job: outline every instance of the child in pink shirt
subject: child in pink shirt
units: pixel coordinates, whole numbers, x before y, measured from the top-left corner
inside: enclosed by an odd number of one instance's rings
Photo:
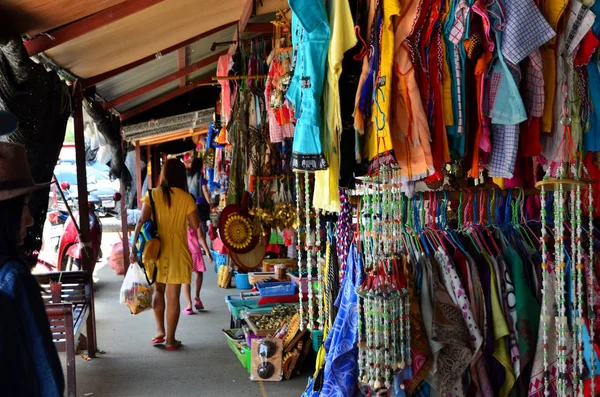
[[[206,241],[200,227],[195,230],[188,229],[188,245],[192,255],[193,263],[193,272],[196,273],[195,296],[194,307],[199,311],[204,309],[203,303],[200,299],[200,292],[203,281],[203,274],[206,270],[206,266],[203,258],[203,254],[200,245],[201,245],[211,262],[214,262]],[[184,284],[183,289],[187,304],[183,312],[184,314],[188,315],[195,314],[192,308],[191,295],[191,284]]]

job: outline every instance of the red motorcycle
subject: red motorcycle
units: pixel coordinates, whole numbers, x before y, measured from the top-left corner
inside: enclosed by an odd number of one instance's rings
[[[68,271],[81,269],[82,248],[79,237],[79,229],[78,225],[74,220],[79,221],[79,211],[72,212],[67,202],[67,211],[56,210],[49,212],[48,217],[50,236],[48,237],[44,236],[42,247],[38,260],[38,264],[42,265],[50,271]],[[90,236],[90,241],[92,249],[92,259],[91,263],[95,264],[102,256],[101,248],[102,236],[102,225],[96,211],[94,203],[90,201],[89,206]],[[120,201],[120,195],[115,195],[115,200]],[[60,187],[68,191],[68,186]],[[58,237],[58,242],[53,241]],[[62,226],[62,234],[60,231]]]
[[[58,257],[57,270],[64,271],[78,270],[81,269],[81,259],[83,250],[80,243],[78,229],[70,216],[66,222],[64,228],[64,232],[60,240],[58,250]],[[91,263],[95,264],[101,257],[102,225],[92,205],[89,209],[90,227],[90,241],[92,249],[92,259]],[[78,220],[79,218],[79,211],[72,214]]]

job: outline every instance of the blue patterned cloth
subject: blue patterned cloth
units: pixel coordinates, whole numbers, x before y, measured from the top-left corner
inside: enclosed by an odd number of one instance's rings
[[[518,151],[519,137],[519,125],[502,125],[492,124],[492,149],[489,161],[488,168],[490,177],[507,178],[512,178],[513,176]]]
[[[592,104],[590,119],[590,130],[584,134],[584,147],[586,151],[599,152],[600,150],[600,71],[598,67],[598,51],[592,57],[589,64],[586,67],[588,73],[590,96]],[[600,38],[600,18],[596,18],[592,28],[593,34],[598,38]],[[590,9],[596,15],[600,15],[600,2],[595,2]]]
[[[540,47],[549,40],[556,35],[546,20],[533,0],[504,0],[504,8],[506,20],[506,26],[503,35],[501,50],[506,60],[515,65],[516,65],[529,56],[532,52]]]
[[[490,116],[492,120],[492,147],[488,167],[490,177],[512,178],[514,171],[519,145],[519,124],[527,119],[525,108],[518,87],[520,80],[520,73],[516,68],[505,64],[503,53],[498,53],[492,74],[500,75],[500,81]],[[497,41],[499,45],[504,42],[500,32],[496,32]]]
[[[341,292],[337,303],[339,308],[338,314],[325,342],[325,348],[327,352],[325,360],[324,381],[320,396],[350,397],[356,395],[356,382],[358,374],[357,361],[358,351],[357,344],[359,335],[357,331],[359,315],[358,310],[358,297],[356,291],[362,282],[362,259],[354,243],[350,247],[347,265],[347,270],[343,280]]]
[[[295,107],[296,111],[297,122],[294,136],[292,158],[292,168],[310,171],[327,169],[327,163],[323,154],[321,139],[321,119],[322,109],[321,102],[325,76],[325,66],[330,36],[330,30],[324,2],[319,0],[290,0],[289,5],[292,11],[292,39],[295,49],[296,62],[293,76],[286,95]]]

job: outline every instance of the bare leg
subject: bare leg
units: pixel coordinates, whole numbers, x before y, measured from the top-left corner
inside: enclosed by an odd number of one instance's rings
[[[153,310],[157,327],[156,339],[164,338],[165,334],[165,290],[166,284],[156,282],[153,295]]]
[[[167,284],[166,288],[167,308],[166,312],[167,322],[167,334],[166,345],[167,347],[176,345],[175,334],[177,327],[180,315],[180,302],[181,284]]]
[[[195,294],[195,298],[199,300],[200,298],[200,293],[203,282],[203,272],[198,272],[196,273]]]
[[[186,309],[192,310],[191,291],[191,285],[189,284],[183,284],[182,287],[185,299],[187,300]]]

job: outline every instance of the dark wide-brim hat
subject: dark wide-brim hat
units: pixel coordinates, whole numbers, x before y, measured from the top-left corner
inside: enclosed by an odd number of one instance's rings
[[[36,184],[32,177],[25,148],[21,145],[9,143],[0,142],[0,201],[8,200],[25,195],[42,188],[49,186],[51,182],[40,184]]]
[[[252,217],[241,211],[241,210],[236,204],[230,204],[224,208],[219,217],[219,234],[223,243],[230,251],[238,253],[246,253],[250,251],[256,246],[259,236],[254,234],[253,221]]]
[[[0,110],[0,136],[9,134],[15,131],[17,127],[17,120],[16,116],[12,113],[8,111],[4,110]]]

